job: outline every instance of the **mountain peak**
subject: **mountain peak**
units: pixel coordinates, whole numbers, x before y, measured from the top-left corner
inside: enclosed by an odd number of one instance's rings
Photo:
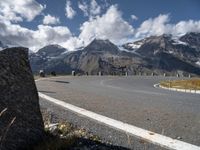
[[[49,44],[51,45],[47,45],[44,47],[42,48],[52,48],[65,49],[65,48],[57,44]]]
[[[93,44],[97,45],[95,44],[102,45],[109,44],[113,44],[113,43],[109,41],[111,40],[105,39],[106,40],[100,39],[96,39],[96,37],[90,44],[90,45]]]
[[[108,39],[104,40],[100,39],[95,39],[87,46],[86,46],[84,50],[89,51],[98,51],[98,52],[100,51],[105,52],[109,52],[114,53],[118,52],[119,48],[118,50],[118,47],[109,40]]]
[[[44,47],[37,51],[39,52],[36,52],[40,55],[44,55],[52,57],[55,57],[67,51],[68,50],[63,47],[59,45],[55,44],[50,44],[52,45],[48,45]]]

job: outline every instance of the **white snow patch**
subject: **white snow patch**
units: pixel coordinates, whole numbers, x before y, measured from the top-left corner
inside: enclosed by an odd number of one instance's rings
[[[179,37],[174,37],[171,39],[175,42],[172,44],[177,45],[188,45],[186,42],[180,41]]]
[[[133,49],[139,49],[143,43],[141,42],[136,43],[138,44],[134,43],[130,43],[127,45]]]
[[[123,51],[135,54],[139,56],[142,56],[140,54],[135,51],[138,49],[132,50],[128,50],[121,46],[118,46],[119,50],[122,51]]]
[[[62,51],[61,55],[69,53],[69,51],[67,50],[63,52]]]

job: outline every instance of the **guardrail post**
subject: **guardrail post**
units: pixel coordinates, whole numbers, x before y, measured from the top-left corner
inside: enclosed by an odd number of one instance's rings
[[[166,73],[164,73],[163,76],[166,77]]]
[[[75,76],[76,75],[75,71],[72,71],[72,76]]]

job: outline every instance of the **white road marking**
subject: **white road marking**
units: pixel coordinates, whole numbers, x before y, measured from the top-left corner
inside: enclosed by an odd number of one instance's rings
[[[169,88],[162,86],[159,84],[154,84],[155,89],[156,88],[159,88],[168,90],[180,92],[189,93],[196,94],[200,94],[200,90],[195,90],[183,89],[173,88]]]
[[[98,122],[102,123],[111,127],[125,132],[126,133],[128,133],[138,138],[144,139],[145,140],[149,142],[160,146],[166,148],[176,150],[200,150],[200,147],[195,145],[190,144],[185,142],[170,138],[170,137],[165,136],[146,130],[129,124],[116,120],[107,117],[87,110],[73,105],[62,101],[51,97],[39,92],[39,96],[44,99],[49,101],[53,103],[63,107],[71,111],[76,113],[94,120]]]

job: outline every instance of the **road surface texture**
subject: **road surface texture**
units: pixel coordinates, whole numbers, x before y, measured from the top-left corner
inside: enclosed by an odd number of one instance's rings
[[[200,97],[198,94],[194,94],[170,91],[152,86],[162,80],[176,79],[176,78],[141,76],[118,77],[106,76],[90,76],[72,77],[68,77],[50,78],[39,81],[36,83],[39,92],[68,103],[102,115],[117,120],[154,132],[176,139],[195,145],[200,146]],[[109,140],[115,144],[125,146],[134,149],[162,149],[162,148],[145,142],[141,139],[136,139],[124,133],[118,132],[113,129],[99,124],[81,116],[73,113],[51,103],[41,99],[41,105],[44,105],[65,119],[71,121],[77,125],[83,126],[96,133],[107,140]]]

